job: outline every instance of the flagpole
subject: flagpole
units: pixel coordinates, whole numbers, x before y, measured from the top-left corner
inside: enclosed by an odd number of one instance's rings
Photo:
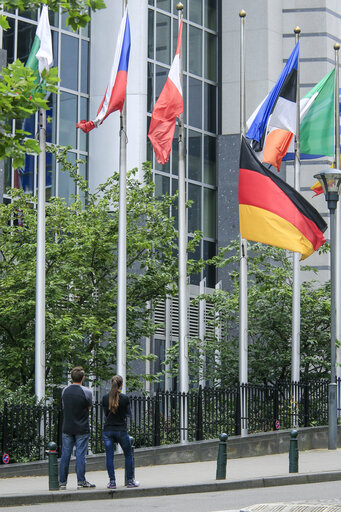
[[[300,381],[300,303],[301,299],[300,294],[300,253],[293,253],[293,274],[292,307],[292,352],[291,375],[292,384]],[[295,190],[300,191],[300,61],[298,55],[297,70],[296,101],[296,123],[295,146],[294,169],[294,186]],[[295,27],[294,31],[295,35],[295,46],[299,41],[301,29],[299,27]],[[293,416],[293,426],[298,426],[298,417],[297,410],[295,407],[295,412]],[[296,395],[294,398],[294,403],[297,404]]]
[[[35,393],[37,401],[42,400],[45,396],[45,209],[46,177],[46,112],[42,107],[39,111],[39,140],[40,150],[38,172],[38,192],[37,215],[37,235],[36,270],[36,303],[35,314],[36,318],[35,327]]]
[[[187,443],[188,439],[187,398],[187,394],[189,390],[188,361],[187,316],[188,301],[187,292],[187,239],[186,216],[186,193],[185,170],[185,141],[184,118],[182,112],[179,117],[179,147],[178,152],[179,156],[178,187],[179,196],[178,199],[179,217],[178,221],[179,225],[178,259],[179,279],[179,361],[180,391],[182,395],[181,402],[180,433],[180,443]],[[183,5],[180,1],[176,7],[178,11],[178,23],[179,29],[183,16]],[[180,82],[183,91],[183,66],[181,57],[180,62]]]
[[[341,207],[336,208],[336,258],[336,276],[335,280],[336,291],[335,295],[336,299],[336,340],[341,340],[341,287],[340,283],[341,275],[341,237],[340,233],[341,227]],[[335,168],[340,169],[340,110],[339,87],[339,54],[340,46],[339,42],[334,44],[335,58]],[[337,379],[341,379],[341,349],[339,346],[336,350],[336,375]],[[338,399],[338,412],[341,397],[339,391],[337,392]]]
[[[126,110],[126,99],[120,116],[120,148],[119,171],[119,215],[118,238],[118,277],[117,300],[117,374],[122,376],[123,380],[123,392],[126,392],[126,279],[127,275],[126,260],[126,232],[127,228],[126,219],[126,186],[127,182],[126,178],[127,166],[127,148],[126,121],[127,117]],[[127,8],[128,0],[123,0],[123,11]]]
[[[247,394],[248,372],[248,284],[247,280],[248,276],[247,259],[247,241],[240,237],[240,268],[239,311],[239,377],[240,389],[241,411],[241,436],[245,436],[248,434],[247,419]],[[245,23],[246,13],[243,9],[239,12],[240,20],[240,131],[241,137],[245,136],[246,130],[245,80]]]

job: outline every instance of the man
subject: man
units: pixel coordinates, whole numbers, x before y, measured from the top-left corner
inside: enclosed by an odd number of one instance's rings
[[[71,454],[74,446],[76,446],[76,462],[77,484],[78,489],[95,487],[95,485],[88,482],[85,477],[86,456],[89,438],[89,410],[92,405],[92,392],[87,388],[82,385],[85,378],[85,373],[82,367],[75,367],[71,372],[72,383],[64,389],[62,394],[63,414],[62,441],[62,454],[60,462],[59,489],[66,489]]]

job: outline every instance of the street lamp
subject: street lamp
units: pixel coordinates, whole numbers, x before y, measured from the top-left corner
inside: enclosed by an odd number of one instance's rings
[[[337,394],[336,373],[336,281],[336,246],[335,242],[336,230],[336,219],[335,212],[341,188],[341,171],[337,169],[329,169],[313,176],[319,180],[326,198],[330,215],[330,246],[331,244],[330,261],[331,293],[331,368],[328,401],[328,449],[337,449],[337,403],[336,398]]]

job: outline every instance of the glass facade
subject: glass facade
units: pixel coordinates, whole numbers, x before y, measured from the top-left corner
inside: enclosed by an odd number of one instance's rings
[[[217,71],[218,53],[217,30],[218,4],[217,0],[193,0],[184,2],[184,19],[182,49],[185,136],[186,140],[186,196],[193,204],[188,210],[187,224],[189,237],[196,230],[202,231],[203,239],[195,254],[188,255],[192,258],[213,256],[216,251],[216,156],[217,116]],[[148,129],[153,107],[159,96],[167,78],[171,63],[175,53],[178,31],[178,14],[175,0],[149,0],[148,25],[148,78],[147,119]],[[167,193],[174,194],[178,187],[178,167],[177,128],[169,161],[164,166],[157,163],[151,144],[147,141],[147,157],[152,163],[157,194]],[[197,285],[204,276],[208,287],[215,287],[215,269],[207,269],[202,275],[191,276],[191,283]],[[171,212],[177,222],[177,209],[173,207]]]
[[[70,145],[69,160],[73,161],[79,158],[88,161],[88,147],[87,136],[75,128],[78,120],[88,118],[89,88],[88,72],[89,46],[88,28],[79,30],[75,34],[66,24],[66,16],[49,11],[52,38],[54,61],[53,65],[58,67],[60,80],[58,88],[60,94],[52,94],[49,99],[50,109],[47,113],[47,142],[63,145]],[[18,13],[18,11],[6,13],[10,28],[3,32],[3,48],[7,50],[7,57],[9,64],[18,58],[25,63],[29,54],[34,39],[37,26],[39,11],[35,9]],[[5,176],[5,189],[12,186],[23,187],[26,192],[35,194],[37,185],[37,167],[38,159],[27,155],[23,169],[11,169],[10,162],[7,164]],[[69,199],[71,194],[76,192],[73,182],[66,173],[61,172],[53,157],[47,152],[46,173],[46,194],[47,200],[52,194]],[[24,121],[23,128],[34,137],[38,131],[37,114]],[[80,171],[87,178],[87,162]]]

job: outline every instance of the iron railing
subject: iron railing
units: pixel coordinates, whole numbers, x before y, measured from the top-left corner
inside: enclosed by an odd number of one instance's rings
[[[129,422],[129,434],[135,438],[135,447],[146,447],[180,443],[180,417],[181,405],[185,403],[188,412],[187,425],[187,436],[190,441],[218,438],[220,433],[225,432],[230,436],[241,434],[241,410],[246,411],[248,432],[251,433],[290,428],[294,425],[305,426],[326,425],[328,421],[328,381],[310,381],[302,383],[279,383],[275,385],[257,385],[249,384],[226,389],[199,388],[187,394],[175,392],[158,392],[150,396],[130,396],[132,416]],[[8,453],[12,462],[23,462],[43,459],[48,442],[55,441],[61,451],[62,411],[59,405],[35,406],[9,405],[5,404],[0,410],[0,447],[3,453]],[[102,434],[104,417],[101,404],[95,402],[90,413],[90,434],[89,449],[91,453],[104,453]],[[246,400],[248,406],[241,409],[241,400]],[[338,385],[338,395],[340,398],[340,379]]]

